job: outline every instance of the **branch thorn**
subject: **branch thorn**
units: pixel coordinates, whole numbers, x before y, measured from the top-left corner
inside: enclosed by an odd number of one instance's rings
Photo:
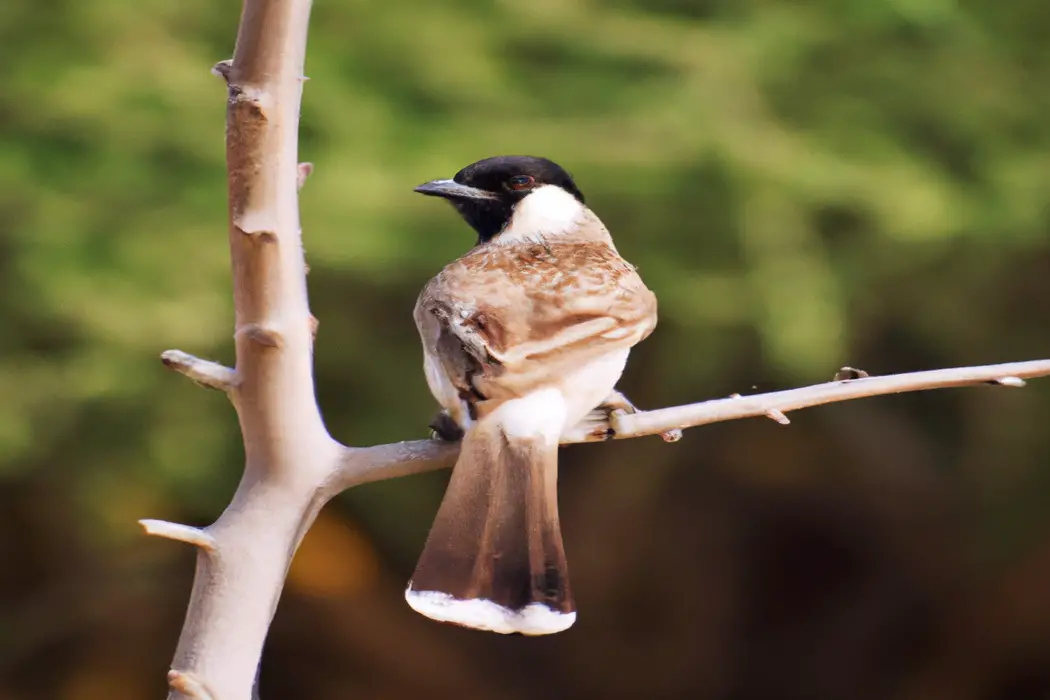
[[[243,335],[261,346],[279,348],[282,344],[282,339],[281,334],[274,330],[265,327],[259,324],[247,324],[238,330],[235,335]]]
[[[665,442],[670,443],[678,442],[683,436],[683,430],[676,428],[671,430],[661,433],[661,437]]]
[[[143,519],[138,521],[147,534],[192,544],[207,552],[214,552],[217,548],[217,543],[213,536],[201,529],[185,525],[152,519]]]
[[[207,388],[228,392],[237,386],[237,375],[235,370],[214,362],[201,359],[178,350],[167,350],[161,354],[161,359],[165,366],[186,376],[198,384]]]
[[[214,697],[204,684],[193,675],[189,673],[175,670],[174,669],[169,671],[167,676],[169,687],[173,690],[196,700],[213,700]]]
[[[766,411],[764,415],[782,425],[787,425],[791,422],[784,412],[778,409],[773,408]]]
[[[226,59],[215,64],[211,70],[211,73],[216,76],[221,77],[228,83],[229,83],[230,74],[232,69],[232,59]]]
[[[304,162],[297,165],[297,189],[301,189],[304,185],[308,177],[313,173],[314,165],[309,162]]]
[[[846,381],[870,377],[869,373],[863,370],[847,366],[843,366],[838,370],[834,376],[834,381]]]

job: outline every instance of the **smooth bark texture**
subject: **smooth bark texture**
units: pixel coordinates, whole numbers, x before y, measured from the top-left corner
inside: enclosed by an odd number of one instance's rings
[[[312,328],[307,296],[297,201],[298,180],[297,135],[310,0],[245,0],[233,61],[215,67],[228,83],[226,146],[229,181],[229,231],[235,307],[236,371],[173,352],[165,353],[166,363],[206,385],[226,390],[237,410],[246,451],[245,471],[232,501],[219,520],[196,537],[153,523],[146,526],[157,534],[213,546],[199,550],[194,587],[170,676],[171,698],[208,697],[225,700],[249,700],[262,648],[292,555],[323,502],[317,496],[318,487],[337,462],[343,450],[326,432],[315,400],[312,373]]]

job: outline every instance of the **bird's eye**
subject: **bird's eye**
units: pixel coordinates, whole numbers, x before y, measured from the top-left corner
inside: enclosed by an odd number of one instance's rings
[[[535,181],[532,176],[524,175],[520,175],[509,178],[507,182],[509,188],[513,190],[522,190],[527,189],[533,185]]]

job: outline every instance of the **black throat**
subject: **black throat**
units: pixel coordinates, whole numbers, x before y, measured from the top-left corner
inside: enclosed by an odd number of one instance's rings
[[[449,200],[464,220],[478,233],[478,244],[487,242],[491,240],[506,228],[513,215],[515,202],[503,200]]]

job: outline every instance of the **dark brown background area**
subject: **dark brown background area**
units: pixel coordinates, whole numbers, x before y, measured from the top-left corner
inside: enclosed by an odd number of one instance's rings
[[[412,194],[415,185],[496,153],[535,153],[564,163],[661,301],[661,325],[633,355],[621,388],[645,408],[826,381],[844,364],[877,374],[1047,357],[1050,344],[1049,11],[1038,2],[716,2],[669,0],[515,3],[316,0],[303,116],[302,157],[318,166],[302,195],[313,310],[321,322],[316,352],[318,397],[333,435],[359,445],[422,437],[432,412],[410,309],[423,281],[472,242],[451,209]],[[1019,390],[991,386],[871,399],[794,413],[789,427],[758,418],[694,429],[673,446],[651,438],[562,450],[561,512],[580,616],[571,631],[545,639],[506,638],[441,626],[410,612],[401,595],[441,496],[447,472],[358,487],[326,508],[295,559],[262,662],[262,698],[501,698],[709,698],[715,700],[1030,700],[1050,696],[1050,379]],[[164,371],[156,357],[170,346],[227,362],[233,357],[222,141],[224,92],[207,68],[231,53],[239,7],[235,1],[8,0],[0,11],[0,382],[0,700],[89,700],[161,697],[191,584],[194,553],[181,544],[142,537],[135,520],[150,516],[205,526],[219,515],[239,478],[242,455],[235,417],[223,398]]]

